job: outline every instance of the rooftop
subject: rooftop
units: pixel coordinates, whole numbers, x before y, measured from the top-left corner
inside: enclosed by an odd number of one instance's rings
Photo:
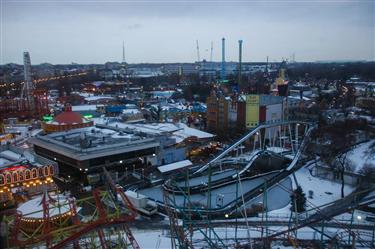
[[[121,131],[113,127],[113,129],[109,128],[89,127],[86,128],[76,129],[68,131],[49,134],[44,136],[40,136],[30,139],[30,142],[36,145],[66,156],[72,158],[72,157],[78,160],[86,160],[103,156],[108,156],[121,153],[156,147],[159,145],[154,138],[150,138],[134,132],[128,131],[130,132]]]
[[[38,167],[43,166],[47,164],[51,164],[55,163],[45,158],[41,157],[26,149],[22,149],[18,147],[16,147],[12,145],[3,145],[1,146],[0,147],[0,171],[4,170],[10,167],[12,167],[16,165],[21,165],[31,167]]]
[[[110,127],[114,127],[131,131],[138,132],[144,134],[148,134],[152,136],[159,135],[167,134],[175,138],[177,143],[181,142],[185,139],[191,137],[195,137],[199,139],[209,139],[214,137],[215,135],[190,127],[183,123],[147,123],[149,124],[140,123],[132,124],[128,123],[124,123],[115,121],[107,123],[105,119],[100,118],[98,119],[94,119],[95,124],[105,124]]]

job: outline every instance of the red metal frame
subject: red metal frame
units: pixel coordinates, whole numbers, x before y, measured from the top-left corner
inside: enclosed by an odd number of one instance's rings
[[[101,247],[105,249],[109,248],[106,242],[105,237],[104,229],[118,226],[122,228],[133,248],[138,249],[140,248],[137,242],[126,223],[134,221],[137,214],[135,209],[121,187],[116,186],[116,191],[121,197],[123,203],[130,212],[129,214],[122,214],[118,217],[109,217],[103,204],[101,198],[101,190],[97,189],[93,189],[93,198],[99,217],[95,220],[85,223],[80,222],[77,211],[76,202],[74,198],[68,198],[70,210],[72,225],[66,229],[70,231],[70,235],[60,241],[54,241],[53,230],[54,229],[51,225],[51,219],[49,211],[50,207],[49,203],[51,198],[46,192],[42,198],[43,216],[43,234],[37,235],[30,239],[22,241],[19,236],[21,231],[20,222],[23,214],[17,213],[13,214],[14,221],[11,227],[11,232],[10,241],[11,245],[20,248],[44,241],[47,249],[54,249],[63,248],[71,244],[72,244],[74,248],[80,248],[79,243],[80,238],[84,238],[90,233],[97,232],[100,242]]]

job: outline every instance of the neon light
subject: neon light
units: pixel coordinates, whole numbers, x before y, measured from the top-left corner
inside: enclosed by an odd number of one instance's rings
[[[42,117],[43,121],[52,121],[53,119],[53,117],[49,115],[45,115]]]
[[[93,118],[93,115],[89,114],[85,114],[87,115],[83,115],[84,118],[89,119]]]
[[[28,167],[26,166],[18,165],[20,166],[13,166],[5,169],[1,169],[0,172],[8,171],[12,171],[25,169]]]

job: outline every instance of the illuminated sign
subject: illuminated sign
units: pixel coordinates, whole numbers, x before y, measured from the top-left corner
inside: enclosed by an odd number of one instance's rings
[[[53,120],[53,116],[49,115],[45,115],[42,117],[43,121],[47,122],[48,121],[52,121]]]
[[[248,128],[252,128],[258,125],[259,123],[259,105],[260,99],[259,95],[246,95],[246,127]]]

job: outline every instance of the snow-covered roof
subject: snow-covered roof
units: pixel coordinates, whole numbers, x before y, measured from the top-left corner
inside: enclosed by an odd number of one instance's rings
[[[167,91],[152,91],[153,96],[155,97],[170,98],[173,94],[176,91],[169,90]]]
[[[96,111],[97,107],[96,105],[79,105],[75,106],[72,106],[72,111]]]
[[[114,127],[133,130],[140,132],[157,135],[157,134],[170,133],[175,138],[177,143],[179,143],[189,137],[196,137],[199,139],[205,139],[214,137],[215,135],[193,128],[189,127],[183,123],[159,123],[143,124],[137,123],[139,124],[134,124],[118,122],[113,122],[106,124],[105,120],[101,119],[95,119],[95,123],[100,124],[105,124]]]
[[[214,137],[215,135],[193,128],[187,126],[186,124],[182,123],[178,123],[177,126],[182,129],[172,133],[176,136],[185,139],[189,137],[196,137],[199,139],[205,139]]]
[[[94,101],[102,99],[113,99],[115,98],[111,96],[99,95],[97,96],[93,96],[85,97],[85,100],[88,101]]]
[[[136,109],[126,109],[122,110],[122,113],[125,114],[137,114],[141,113],[140,110]]]
[[[8,159],[2,158],[0,156],[0,169],[2,165],[5,165],[11,162],[12,161],[6,160]]]
[[[165,165],[161,166],[158,167],[158,170],[162,173],[164,173],[169,172],[174,170],[184,168],[193,165],[191,161],[189,160],[185,160],[181,161]]]
[[[42,201],[43,195],[41,195],[24,203],[18,207],[17,211],[19,211],[27,218],[34,218],[38,219],[43,218],[43,212]],[[50,217],[63,214],[70,211],[68,201],[65,196],[59,195],[60,196],[52,195],[51,194],[51,198],[55,201],[52,205],[51,203],[50,206],[49,213]],[[58,207],[58,202],[60,205],[60,207]]]
[[[289,99],[301,100],[300,96],[288,96],[288,100]],[[310,101],[311,99],[304,96],[303,95],[302,100],[306,101]]]
[[[22,158],[22,155],[21,155],[10,150],[5,150],[1,152],[0,151],[0,156],[8,160],[16,161]]]

